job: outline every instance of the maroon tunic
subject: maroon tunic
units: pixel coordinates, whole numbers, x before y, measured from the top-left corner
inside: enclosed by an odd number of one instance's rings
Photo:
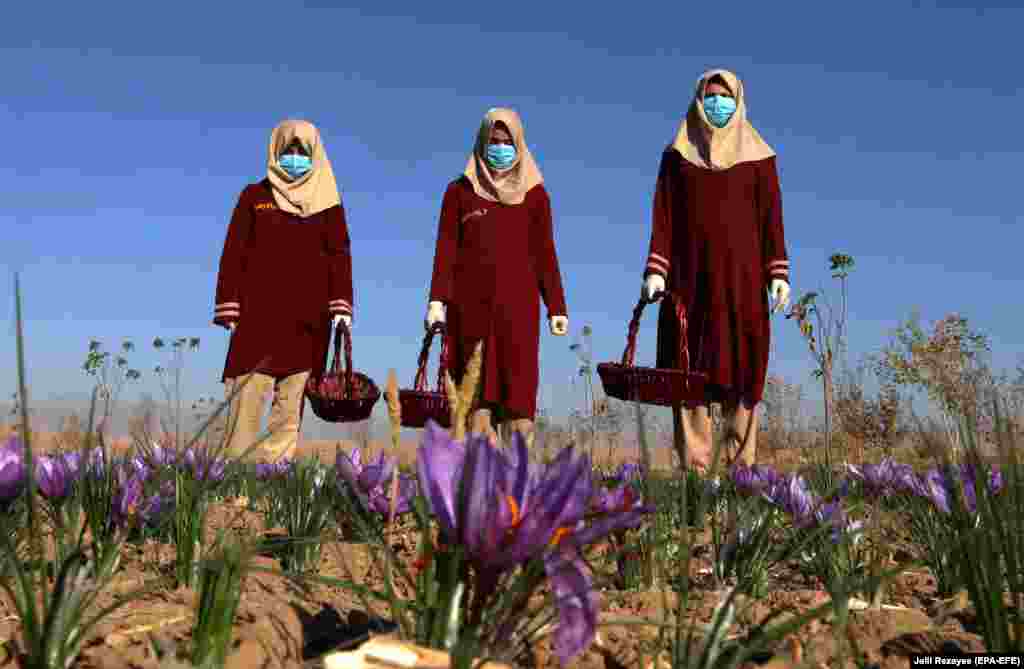
[[[671,148],[663,154],[654,200],[652,237],[644,277],[654,272],[666,277],[666,290],[681,298],[687,310],[688,325],[687,338],[691,369],[708,373],[711,386],[709,395],[712,401],[743,401],[749,408],[762,399],[769,354],[770,336],[767,285],[772,278],[790,280],[782,220],[781,198],[775,158],[742,163],[723,171],[712,171],[686,162],[678,152]],[[678,368],[679,327],[673,311],[663,302],[658,319],[657,367]]]
[[[352,282],[350,244],[343,208],[339,205],[304,219],[277,208],[268,180],[244,188],[229,224],[217,281],[214,323],[222,325],[235,320],[237,325],[231,339],[222,380],[254,372],[261,372],[279,378],[304,371],[323,371],[328,350],[330,333],[330,317],[335,314],[352,314]],[[261,365],[266,355],[271,358]]]
[[[543,184],[530,189],[521,205],[504,205],[478,197],[469,181],[463,177],[451,183],[445,192],[441,212],[429,300],[445,303],[453,379],[459,382],[477,341],[485,341],[481,402],[499,405],[509,417],[534,418],[539,374],[540,299],[544,300],[549,315],[568,315],[555,248],[550,200]]]

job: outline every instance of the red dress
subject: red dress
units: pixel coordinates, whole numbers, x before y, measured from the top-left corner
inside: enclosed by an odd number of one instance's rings
[[[222,381],[256,371],[280,378],[304,371],[323,371],[328,353],[331,315],[352,313],[352,281],[350,243],[343,208],[339,205],[304,219],[277,208],[268,180],[244,188],[240,196],[229,225],[217,279],[214,323],[221,325],[231,321],[238,321],[231,338]]]
[[[762,400],[770,346],[770,328],[766,285],[773,278],[789,281],[789,267],[784,238],[780,191],[775,158],[741,163],[723,171],[708,170],[687,162],[672,148],[663,153],[654,200],[652,235],[644,277],[654,272],[666,277],[666,289],[685,303],[688,321],[687,340],[691,369],[709,374],[712,401],[742,402],[749,408]],[[673,310],[663,303],[658,313],[657,367],[678,368],[679,327]]]
[[[539,371],[540,302],[542,298],[550,315],[568,315],[554,242],[550,200],[543,184],[533,187],[520,205],[504,205],[479,197],[466,177],[450,183],[443,198],[429,300],[445,303],[453,379],[459,382],[477,341],[485,341],[481,402],[500,405],[511,417],[534,418]]]

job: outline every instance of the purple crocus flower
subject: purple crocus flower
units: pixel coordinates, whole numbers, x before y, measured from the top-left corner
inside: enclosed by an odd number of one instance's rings
[[[582,517],[588,505],[590,494],[580,499],[574,497],[583,478],[583,486],[590,486],[589,458],[571,459],[571,453],[559,455],[554,466],[547,469],[543,478],[531,481],[526,452],[517,453],[513,460],[482,436],[472,435],[462,444],[452,441],[443,429],[431,423],[426,429],[423,442],[418,452],[418,469],[420,484],[447,540],[465,546],[470,563],[498,573],[540,555],[548,545],[558,528],[564,525],[570,516]],[[522,439],[513,436],[512,451],[526,450]],[[460,488],[465,497],[464,504],[459,503]]]
[[[124,476],[121,480],[114,495],[112,502],[112,521],[117,526],[123,528],[133,525],[136,521],[139,507],[142,502],[143,486],[142,478],[136,474]]]
[[[226,461],[203,449],[190,448],[185,452],[183,460],[185,466],[197,480],[220,482],[225,478]]]
[[[138,515],[139,520],[152,526],[160,516],[171,513],[175,507],[176,499],[175,482],[172,480],[165,480],[158,491],[146,498]]]
[[[886,458],[877,464],[865,464],[860,466],[848,465],[848,471],[851,476],[862,483],[867,494],[872,497],[881,497],[896,489],[904,473],[892,459]]]
[[[345,484],[360,497],[367,508],[382,515],[389,514],[391,506],[391,482],[397,471],[397,459],[381,452],[375,460],[363,465],[361,448],[355,447],[349,455],[342,451],[337,452],[335,467],[339,485]],[[416,494],[416,482],[411,476],[398,474],[398,498],[395,504],[396,515],[411,512]]]
[[[36,466],[36,484],[43,497],[55,501],[63,500],[70,494],[74,476],[67,459],[62,455],[53,456],[43,455],[37,457]]]
[[[816,501],[805,479],[797,474],[790,474],[774,483],[763,495],[771,502],[782,509],[793,517],[794,524],[798,527],[807,527],[814,524],[814,518],[813,513],[816,506]]]
[[[137,453],[132,460],[135,467],[141,472],[146,472],[147,477],[155,469],[174,467],[178,464],[178,454],[174,448],[166,447],[158,443],[154,442],[146,452]]]
[[[730,475],[738,494],[746,496],[756,496],[766,492],[781,480],[779,474],[770,466],[755,465],[749,466],[738,462],[731,468]]]
[[[628,482],[641,481],[644,477],[644,471],[641,463],[622,462],[612,477],[612,481]]]
[[[938,468],[932,468],[923,475],[915,475],[909,482],[910,491],[915,495],[931,502],[934,507],[942,513],[947,515],[950,511],[949,497],[943,474]]]
[[[833,543],[839,543],[844,536],[851,536],[856,543],[865,524],[861,521],[851,521],[840,501],[836,500],[825,504],[819,505],[813,513],[814,520],[817,526],[831,526],[831,539]]]
[[[428,421],[418,456],[419,482],[447,542],[462,545],[477,577],[474,591],[485,600],[497,583],[501,573],[531,559],[541,557],[555,596],[560,621],[554,632],[554,648],[564,664],[593,642],[597,615],[597,599],[593,591],[590,572],[579,550],[612,532],[639,523],[641,514],[651,511],[647,507],[619,513],[606,513],[589,523],[583,521],[592,504],[594,489],[590,459],[585,455],[578,457],[569,446],[544,468],[529,466],[527,449],[520,434],[513,435],[509,453],[495,448],[484,435],[471,435],[464,441],[455,441],[432,421]]]
[[[959,467],[961,485],[963,489],[965,506],[970,513],[975,513],[977,506],[976,489],[978,474],[977,468],[972,464],[964,464]],[[987,479],[988,495],[998,495],[1003,486],[1002,475],[996,467],[992,466],[989,470]]]
[[[624,483],[614,488],[599,488],[596,492],[591,501],[592,508],[596,511],[602,513],[611,513],[619,511],[628,511],[642,506],[642,498],[630,483]]]
[[[0,503],[7,502],[15,498],[22,492],[26,478],[26,472],[24,462],[24,447],[21,442],[16,436],[11,436],[0,449]]]
[[[417,494],[415,477],[404,474],[399,474],[398,493],[395,508],[395,515],[402,515],[413,511],[413,501]],[[390,478],[388,483],[377,487],[370,493],[368,502],[371,509],[378,514],[389,515],[391,502],[390,497],[391,486]]]
[[[551,585],[559,620],[553,636],[553,648],[564,667],[588,647],[595,639],[599,600],[593,588],[592,576],[586,563],[576,550],[553,550],[545,558],[545,570]]]
[[[254,465],[256,479],[264,481],[280,478],[286,476],[291,469],[293,462],[289,459],[283,459],[270,463],[261,462]]]

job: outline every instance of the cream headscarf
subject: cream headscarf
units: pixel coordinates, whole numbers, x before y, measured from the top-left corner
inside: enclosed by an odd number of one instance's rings
[[[317,128],[310,122],[299,120],[286,120],[279,124],[272,133],[269,145],[267,175],[272,188],[274,198],[279,208],[290,213],[306,218],[341,203],[335,178]],[[312,169],[300,178],[293,180],[278,164],[279,157],[296,139],[312,158]]]
[[[742,83],[734,73],[723,69],[714,69],[705,73],[698,81],[694,98],[672,145],[687,161],[697,166],[714,170],[724,170],[741,163],[765,159],[777,155],[747,120],[745,99]],[[718,128],[711,124],[705,114],[703,106],[704,92],[707,82],[716,75],[720,76],[733,94],[737,104],[736,110],[724,128]]]
[[[473,152],[468,161],[464,173],[471,183],[475,192],[484,199],[509,205],[522,204],[527,193],[536,185],[543,183],[543,176],[526,144],[521,119],[515,111],[505,108],[494,108],[487,112],[478,132]],[[486,149],[493,126],[500,121],[507,126],[517,151],[516,159],[512,167],[501,171],[493,170],[486,161]]]

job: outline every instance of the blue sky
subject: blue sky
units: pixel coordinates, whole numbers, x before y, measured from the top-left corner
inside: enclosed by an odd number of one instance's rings
[[[172,3],[17,3],[7,8],[0,54],[5,65],[0,108],[6,159],[0,162],[0,299],[5,319],[0,377],[14,391],[13,272],[22,276],[31,387],[36,398],[89,390],[80,368],[88,340],[149,342],[154,337],[199,336],[203,347],[188,361],[187,393],[217,396],[228,335],[210,323],[217,266],[231,209],[245,184],[261,179],[270,129],[284,117],[305,117],[320,126],[348,214],[354,254],[356,366],[383,383],[390,367],[411,384],[427,298],[440,200],[446,184],[461,171],[482,115],[492,105],[518,108],[550,191],[572,332],[591,324],[597,360],[620,357],[629,313],[637,298],[649,237],[651,199],[660,153],[673,136],[700,72],[717,65],[735,70],[746,83],[750,119],[778,153],[794,295],[830,286],[826,258],[838,250],[857,258],[850,288],[851,348],[855,357],[879,348],[892,328],[916,306],[928,322],[957,309],[992,338],[996,366],[1013,366],[1024,351],[1019,298],[1024,282],[1019,168],[1024,152],[1024,84],[1007,51],[1019,41],[1022,10],[937,3],[731,3],[726,13],[713,5],[657,2],[601,3],[374,3],[335,9],[335,3],[183,2]],[[576,362],[565,340],[544,331],[541,347],[544,404],[562,414],[573,400],[568,382]],[[775,316],[771,371],[809,384],[811,359],[793,323]],[[652,362],[655,336],[653,313],[643,322],[638,360]],[[144,345],[132,360],[145,370],[158,362]]]

